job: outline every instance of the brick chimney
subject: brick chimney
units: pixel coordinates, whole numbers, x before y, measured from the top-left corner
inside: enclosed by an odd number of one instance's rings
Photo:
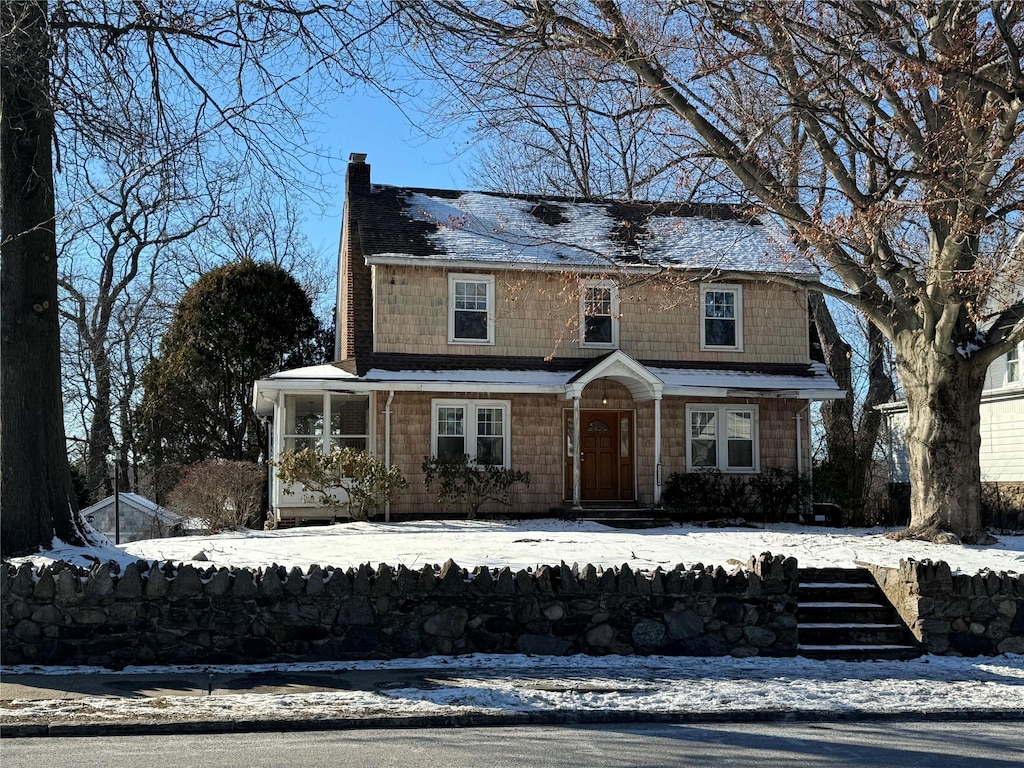
[[[346,192],[349,193],[353,192],[367,194],[370,190],[370,166],[366,161],[367,154],[363,153],[350,153],[349,162],[346,175]]]
[[[338,306],[335,347],[335,356],[337,360],[365,359],[373,350],[371,270],[363,260],[360,233],[360,217],[366,213],[370,191],[370,165],[366,163],[366,153],[351,153],[346,175],[345,187],[346,191],[343,219],[342,239],[339,257]]]

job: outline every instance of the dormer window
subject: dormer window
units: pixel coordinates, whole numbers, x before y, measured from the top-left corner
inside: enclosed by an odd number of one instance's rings
[[[1021,366],[1020,355],[1021,345],[1017,345],[1010,350],[1007,354],[1006,363],[1006,380],[1008,384],[1017,382],[1021,380]]]
[[[494,277],[489,275],[467,274],[450,274],[449,279],[449,343],[458,344],[494,344]]]
[[[742,351],[742,288],[738,285],[711,284],[700,286],[701,313],[700,340],[701,350]]]
[[[581,283],[580,306],[580,347],[617,348],[619,343],[619,313],[617,288],[613,282],[606,280],[586,280]]]

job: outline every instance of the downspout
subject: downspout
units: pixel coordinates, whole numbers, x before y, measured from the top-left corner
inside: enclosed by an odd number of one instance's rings
[[[266,429],[266,454],[267,474],[266,478],[267,494],[267,518],[264,524],[265,529],[268,525],[272,529],[277,527],[277,520],[273,502],[274,498],[273,493],[273,462],[274,458],[273,447],[273,421],[265,416],[257,416]]]
[[[653,499],[655,508],[661,508],[661,486],[662,482],[661,453],[662,430],[661,419],[661,405],[662,399],[660,393],[654,398],[654,478]]]
[[[390,390],[385,405],[385,431],[384,460],[386,469],[390,469],[391,465],[391,407],[395,392],[394,390]],[[385,505],[385,523],[390,523],[390,498]]]
[[[796,426],[797,467],[798,475],[802,476],[804,474],[803,447],[802,433],[803,429],[803,416],[806,412],[809,416],[810,401],[806,406],[795,414]],[[813,467],[811,462],[809,462],[810,466],[807,473],[809,487],[812,489],[812,499],[813,497]]]
[[[573,421],[572,425],[573,435],[573,509],[578,510],[582,509],[581,500],[581,461],[580,430],[580,403],[581,393],[577,392],[573,394]]]

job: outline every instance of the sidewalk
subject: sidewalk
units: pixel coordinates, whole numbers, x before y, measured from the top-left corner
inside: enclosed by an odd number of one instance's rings
[[[729,659],[645,657],[544,657],[478,656],[370,662],[208,667],[135,668],[119,672],[89,668],[0,668],[0,737],[330,729],[353,728],[631,722],[708,722],[712,721],[934,719],[961,720],[1024,720],[1024,656],[978,659],[924,658],[906,662],[824,662],[801,659]]]

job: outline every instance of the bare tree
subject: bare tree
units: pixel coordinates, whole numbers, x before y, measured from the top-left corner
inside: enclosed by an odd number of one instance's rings
[[[135,455],[131,432],[114,428],[130,410],[137,370],[145,360],[139,355],[148,345],[137,337],[144,330],[156,330],[144,320],[158,293],[158,276],[175,244],[204,228],[216,217],[219,188],[224,179],[192,189],[180,183],[184,169],[177,162],[136,156],[109,157],[94,173],[83,174],[90,193],[60,217],[59,278],[60,314],[66,324],[66,346],[77,358],[83,391],[81,420],[84,430],[83,464],[88,490],[94,499],[112,491],[108,462],[114,444],[119,444],[124,456]]]
[[[295,189],[296,164],[310,146],[301,121],[336,84],[382,76],[387,68],[373,34],[393,11],[376,3],[318,2],[314,0],[214,0],[202,3],[155,0],[28,0],[0,4],[0,128],[3,304],[0,326],[3,403],[0,412],[0,489],[3,555],[21,552],[49,543],[55,533],[71,543],[86,538],[75,513],[62,419],[54,191],[54,156],[68,173],[81,173],[96,145],[133,147],[140,132],[166,157],[188,157],[199,167],[222,162],[238,168],[259,167],[273,174],[280,189]],[[144,105],[128,122],[118,103]],[[212,141],[217,147],[215,154],[205,150]]]
[[[476,175],[487,188],[516,193],[544,192],[586,198],[614,198],[637,200],[665,198],[688,199],[695,184],[706,178],[693,142],[664,128],[659,103],[632,78],[628,83],[613,72],[595,74],[583,69],[575,79],[561,77],[576,70],[560,51],[550,51],[551,65],[539,61],[529,73],[509,72],[495,91],[480,93],[480,102],[487,98],[486,107],[480,109],[471,132],[483,143],[476,154]],[[507,86],[513,77],[517,83],[512,89]]]
[[[822,278],[810,287],[844,301],[863,313],[895,347],[897,372],[910,408],[908,440],[912,488],[910,537],[987,542],[980,515],[979,403],[988,364],[1024,337],[1024,306],[1011,288],[1021,277],[1024,254],[1010,246],[1019,234],[1024,183],[1021,136],[1024,89],[1020,51],[1024,29],[1020,2],[860,2],[841,0],[813,4],[708,0],[667,4],[605,0],[586,2],[540,2],[436,3],[408,5],[409,34],[430,50],[454,83],[492,81],[495,70],[527,70],[552,49],[577,53],[575,77],[614,65],[631,74],[663,105],[663,112],[699,137],[706,151],[728,169],[748,195],[786,222],[794,242],[821,266]],[[760,95],[756,109],[736,109],[735,83],[749,83]]]

